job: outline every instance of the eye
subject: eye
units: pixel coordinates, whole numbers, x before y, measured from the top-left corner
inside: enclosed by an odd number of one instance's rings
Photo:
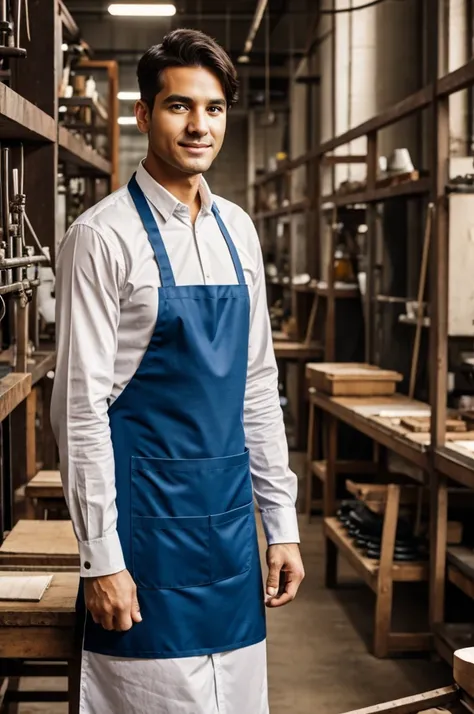
[[[223,107],[217,105],[209,107],[208,111],[215,114],[224,112],[223,111]]]
[[[187,109],[187,108],[184,104],[176,103],[174,105],[173,103],[170,107],[171,110],[180,112],[188,110]]]

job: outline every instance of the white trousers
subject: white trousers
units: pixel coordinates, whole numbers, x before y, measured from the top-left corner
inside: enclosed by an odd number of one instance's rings
[[[81,682],[80,714],[269,714],[267,679],[266,642],[262,642],[252,646],[229,652],[208,656],[156,660],[115,658],[83,651]]]

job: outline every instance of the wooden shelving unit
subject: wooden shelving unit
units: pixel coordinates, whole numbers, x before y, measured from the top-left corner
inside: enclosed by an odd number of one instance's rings
[[[343,536],[332,518],[336,502],[335,474],[346,472],[337,460],[336,421],[342,421],[371,438],[375,444],[395,453],[421,470],[420,483],[430,490],[430,624],[437,650],[449,661],[454,647],[474,645],[474,626],[444,623],[444,595],[446,578],[474,600],[474,579],[463,573],[451,562],[446,566],[447,505],[452,489],[448,489],[449,480],[474,491],[474,454],[454,442],[447,441],[445,432],[448,367],[448,240],[448,202],[446,198],[449,150],[449,98],[452,94],[474,86],[474,58],[453,72],[447,74],[443,64],[448,30],[444,23],[443,0],[437,0],[428,29],[432,39],[430,46],[432,74],[427,85],[361,124],[327,141],[256,180],[255,186],[260,187],[284,177],[300,166],[312,167],[313,183],[307,188],[311,206],[322,220],[331,210],[334,222],[339,210],[358,207],[368,227],[367,279],[364,303],[366,326],[365,349],[366,361],[371,363],[374,350],[374,318],[377,301],[374,276],[375,256],[373,245],[376,228],[378,204],[395,199],[429,201],[434,207],[430,254],[429,317],[422,320],[420,326],[427,330],[430,343],[429,352],[431,431],[429,436],[417,439],[399,427],[388,426],[384,421],[361,416],[339,400],[316,394],[310,395],[310,404],[328,414],[327,462],[308,457],[308,470],[331,490],[325,501],[325,528],[328,539],[341,550],[368,584],[373,586],[376,578],[374,564],[365,562]],[[386,186],[378,184],[378,135],[383,129],[423,111],[430,115],[431,130],[427,154],[430,158],[429,171],[417,179]],[[290,286],[294,295],[315,293],[327,300],[325,347],[325,361],[334,362],[336,304],[338,300],[361,298],[357,290],[345,292],[336,289],[334,271],[330,265],[327,289],[319,291],[313,285]],[[365,187],[352,193],[333,192],[322,196],[322,168],[329,163],[361,163],[367,163],[367,178]],[[335,155],[331,153],[362,137],[368,139],[366,156]],[[398,322],[417,328],[418,319],[402,316]],[[318,252],[319,230],[314,234],[314,253]],[[263,211],[259,218],[265,220],[272,214]],[[427,567],[423,565],[423,577],[427,577]],[[310,426],[313,411],[310,405]]]
[[[62,42],[81,43],[80,30],[62,0],[43,0],[29,5],[30,25],[40,31],[31,32],[31,42],[26,36],[21,38],[21,44],[27,48],[27,57],[11,61],[11,76],[6,84],[0,81],[0,145],[12,147],[11,168],[18,168],[19,144],[24,146],[24,191],[26,195],[26,211],[42,245],[48,248],[54,262],[56,249],[58,202],[58,178],[61,172],[66,181],[79,178],[85,186],[84,194],[90,206],[96,199],[96,191],[101,182],[105,192],[117,187],[118,171],[118,106],[117,94],[118,70],[116,62],[80,60],[75,71],[90,74],[107,71],[109,95],[107,110],[98,109],[90,99],[61,99],[58,79],[63,69],[61,62],[65,55],[60,49]],[[35,347],[31,357],[21,358],[25,371],[13,372],[0,380],[0,421],[4,422],[2,432],[11,442],[11,455],[5,447],[2,510],[0,514],[0,536],[13,525],[16,513],[13,498],[35,474],[38,462],[48,470],[57,468],[57,449],[51,429],[49,417],[52,386],[51,372],[55,369],[56,359],[54,344],[39,343],[36,294],[28,310],[30,310],[29,338]],[[90,146],[87,139],[95,140],[93,130],[84,136],[61,125],[60,120],[64,113],[59,111],[60,106],[79,102],[101,115],[100,131],[108,137],[108,141],[101,139],[101,152],[109,152],[108,158]],[[1,351],[0,361],[18,371],[18,361],[14,349]],[[42,422],[42,437],[37,454],[35,436],[37,418]],[[109,123],[103,120],[108,111]]]
[[[59,127],[58,132],[58,137],[59,157],[60,161],[78,168],[84,174],[106,177],[110,176],[112,169],[111,162],[106,159],[102,156],[84,141],[83,137],[76,135],[69,130],[63,127]]]
[[[0,82],[0,139],[11,141],[20,141],[52,143],[56,142],[56,123],[54,119],[36,106],[4,84]]]

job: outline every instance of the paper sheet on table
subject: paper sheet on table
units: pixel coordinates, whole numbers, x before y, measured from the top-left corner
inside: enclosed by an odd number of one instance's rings
[[[460,441],[446,442],[445,446],[453,448],[457,447],[461,447],[473,453],[474,455],[474,440],[472,441]]]
[[[362,405],[354,407],[353,411],[363,416],[369,417],[374,416],[389,418],[416,417],[430,416],[431,412],[430,408],[423,405],[418,406],[408,405],[396,405],[388,403],[387,404],[371,405]]]
[[[39,602],[50,585],[54,575],[29,576],[27,575],[21,576],[2,576],[0,578],[0,601],[22,601]]]

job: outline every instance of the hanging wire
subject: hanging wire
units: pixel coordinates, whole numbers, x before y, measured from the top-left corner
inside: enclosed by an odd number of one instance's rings
[[[0,322],[3,320],[6,314],[6,304],[4,299],[2,295],[0,295]]]
[[[350,13],[369,8],[383,3],[386,0],[371,0],[371,1],[363,5],[355,7],[350,7],[338,9],[323,9],[319,10],[319,14],[330,15],[334,15],[344,13]]]

